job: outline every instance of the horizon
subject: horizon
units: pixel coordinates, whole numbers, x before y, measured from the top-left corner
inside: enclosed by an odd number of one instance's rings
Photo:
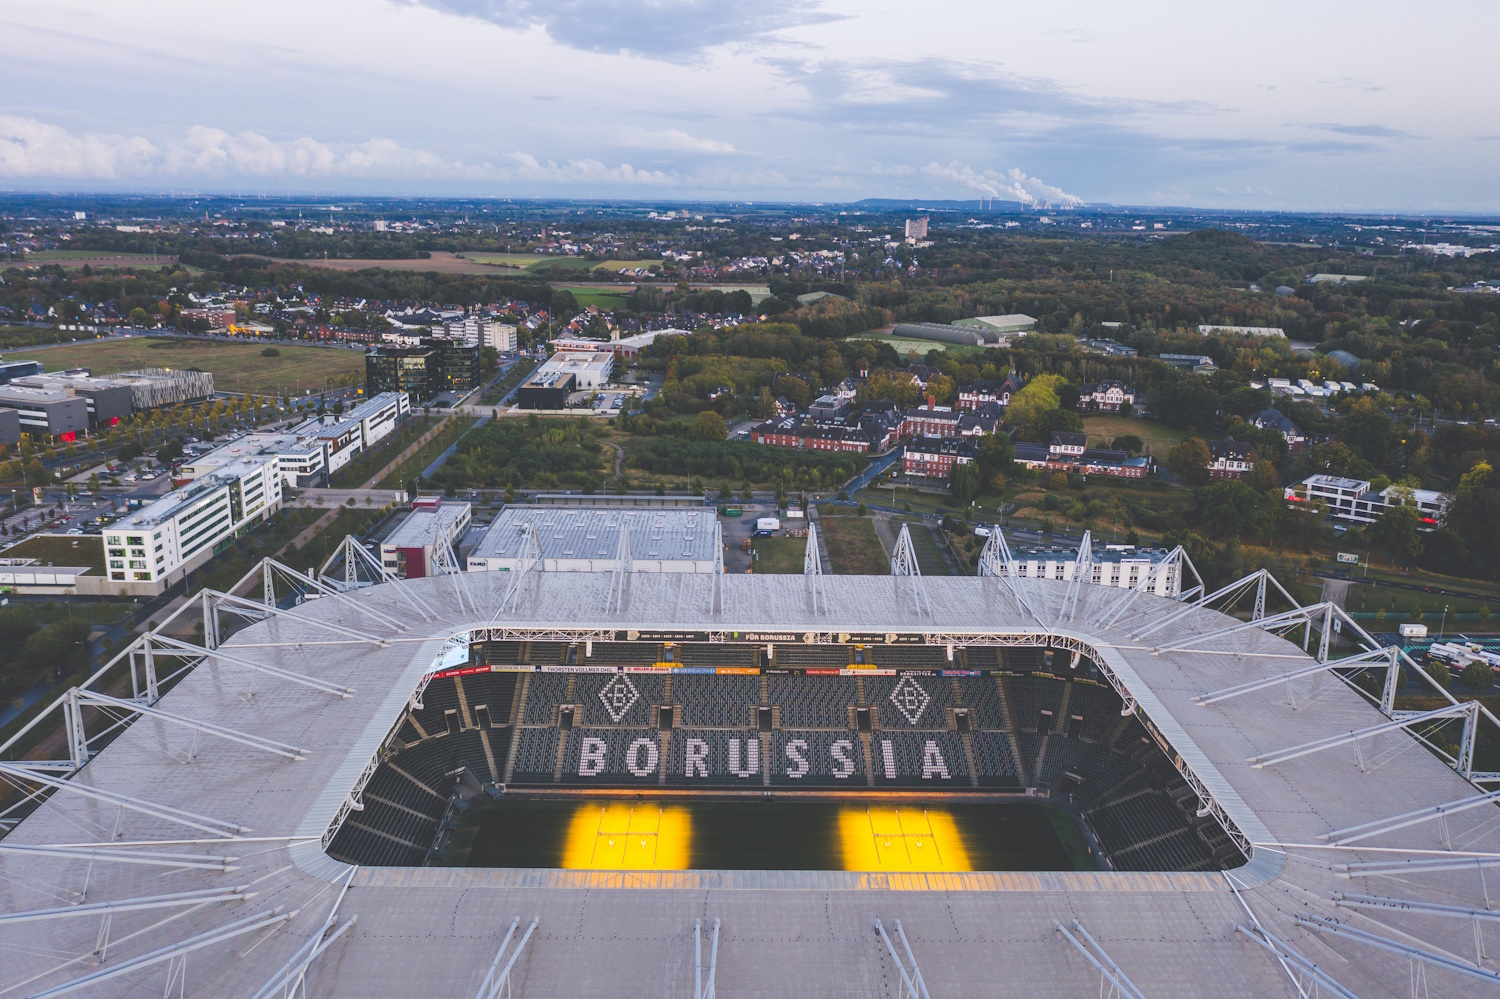
[[[272,188],[301,196],[846,204],[863,200],[1001,199],[1032,205],[1373,215],[1500,214],[1492,164],[1500,129],[1491,108],[1486,43],[1500,28],[1500,10],[1476,0],[1455,0],[1438,19],[1340,0],[1312,8],[1276,1],[1245,19],[1156,0],[1125,10],[1094,0],[1061,11],[953,3],[916,13],[896,3],[658,0],[629,8],[604,0],[327,0],[314,6],[282,0],[205,9],[176,0],[138,9],[86,0],[0,13],[0,48],[11,72],[0,112],[0,186],[17,194],[60,191],[108,194]],[[1411,55],[1442,52],[1441,74]]]

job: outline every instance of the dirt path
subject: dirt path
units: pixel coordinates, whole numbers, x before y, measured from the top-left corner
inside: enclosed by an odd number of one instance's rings
[[[375,484],[390,474],[403,462],[415,454],[441,431],[451,417],[443,417],[434,427],[388,463],[358,488],[363,489],[373,489]],[[303,547],[319,534],[328,529],[336,518],[342,507],[335,506],[294,538],[276,554],[278,558],[288,551]]]
[[[609,442],[605,442],[615,451],[613,479],[618,481],[622,476],[622,469],[625,453],[623,449],[620,445]]]

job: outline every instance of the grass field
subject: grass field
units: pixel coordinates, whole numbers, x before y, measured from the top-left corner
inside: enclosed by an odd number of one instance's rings
[[[570,286],[564,288],[572,294],[580,307],[594,305],[603,310],[611,310],[624,308],[627,301],[627,295],[624,290],[606,289],[584,286]]]
[[[163,266],[177,263],[177,257],[172,255],[96,250],[48,250],[28,254],[24,259],[24,265],[58,264],[64,267],[81,267],[87,264],[96,267],[149,266]]]
[[[868,333],[846,338],[850,340],[871,340],[890,344],[904,358],[908,351],[914,350],[920,356],[924,356],[930,350],[935,349],[945,351],[958,345],[934,341],[914,340],[883,333]]]
[[[154,337],[133,337],[66,344],[42,349],[18,350],[7,354],[7,360],[39,360],[51,371],[87,366],[96,376],[145,367],[200,369],[214,373],[215,388],[221,391],[278,394],[325,389],[328,378],[363,372],[365,356],[359,351],[334,348],[275,345],[281,356],[268,358],[260,356],[265,344]]]
[[[769,574],[800,574],[803,570],[803,560],[806,544],[805,539],[785,537],[761,537],[754,540],[754,547],[757,557],[753,565],[754,573]]]
[[[867,575],[889,574],[888,558],[870,520],[864,517],[830,517],[820,519],[819,523],[828,551],[830,566],[834,574]]]
[[[462,253],[463,258],[488,267],[495,267],[507,269],[523,270],[547,258],[540,255],[492,253]]]
[[[96,577],[105,573],[105,562],[102,536],[96,535],[75,536],[40,534],[26,538],[3,552],[5,558],[32,558],[48,565],[60,567],[90,567]]]
[[[1164,461],[1169,452],[1186,437],[1186,433],[1167,426],[1155,420],[1110,415],[1084,416],[1084,426],[1091,446],[1105,447],[1114,437],[1127,434],[1138,436],[1150,449],[1150,453],[1160,461]]]

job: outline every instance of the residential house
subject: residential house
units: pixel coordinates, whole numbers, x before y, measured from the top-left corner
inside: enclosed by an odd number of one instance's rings
[[[1126,403],[1134,407],[1136,396],[1132,389],[1119,380],[1108,380],[1093,384],[1084,384],[1079,400],[1079,408],[1111,412],[1119,412]]]
[[[1250,444],[1237,441],[1231,437],[1222,441],[1208,441],[1207,445],[1211,458],[1208,468],[1212,479],[1238,479],[1253,470],[1255,464],[1251,459],[1252,448]]]
[[[1286,415],[1275,409],[1267,408],[1251,415],[1247,421],[1252,425],[1263,429],[1270,428],[1279,431],[1287,442],[1289,450],[1294,453],[1300,451],[1307,442],[1307,437]]]

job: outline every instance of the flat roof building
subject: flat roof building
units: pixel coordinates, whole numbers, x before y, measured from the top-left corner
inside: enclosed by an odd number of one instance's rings
[[[321,439],[297,432],[278,433],[252,433],[183,463],[177,470],[175,481],[180,486],[245,458],[254,456],[275,455],[281,459],[279,469],[285,486],[298,487],[326,484],[326,447]]]
[[[632,568],[635,572],[711,573],[715,570],[716,515],[713,509],[658,509],[607,507],[510,507],[503,509],[477,538],[467,558],[468,571],[506,571],[518,568],[527,530],[534,525],[546,571],[610,571],[615,567],[622,530],[629,533]]]
[[[91,427],[111,427],[135,411],[133,386],[125,381],[105,378],[95,378],[83,373],[62,372],[27,376],[15,379],[10,384],[16,387],[34,388],[70,394],[85,400]]]
[[[278,455],[272,454],[251,455],[226,464],[113,523],[103,533],[110,582],[148,585],[131,592],[160,592],[166,585],[209,560],[224,544],[266,520],[281,507],[282,494]]]
[[[21,432],[35,436],[54,437],[64,441],[73,441],[78,433],[86,431],[89,425],[88,406],[86,400],[63,391],[4,385],[0,387],[0,406],[17,411]]]
[[[574,392],[597,390],[607,382],[613,369],[614,354],[606,351],[572,352],[560,351],[543,363],[517,390],[517,404],[524,409],[560,409],[565,407],[569,396]]]
[[[446,546],[453,550],[456,558],[460,540],[472,522],[472,508],[470,503],[445,500],[438,497],[420,497],[413,501],[411,512],[381,544],[381,560],[384,567],[399,578],[412,579],[433,575],[436,550]]]

